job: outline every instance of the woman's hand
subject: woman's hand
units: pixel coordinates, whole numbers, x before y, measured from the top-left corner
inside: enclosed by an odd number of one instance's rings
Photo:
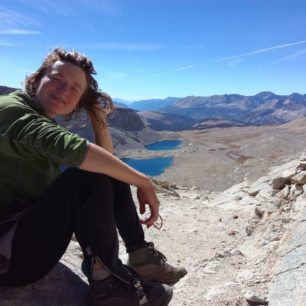
[[[159,215],[159,209],[160,203],[156,195],[153,185],[149,181],[145,186],[139,187],[137,189],[137,197],[139,202],[140,214],[145,214],[146,212],[146,204],[147,206],[148,204],[149,208],[150,217],[146,220],[142,220],[141,223],[146,225],[148,228],[152,226],[157,220]]]
[[[113,153],[113,145],[111,137],[109,130],[107,126],[107,120],[105,111],[101,108],[102,107],[98,105],[93,108],[94,112],[88,112],[90,118],[94,133],[95,137],[95,143],[106,150],[111,153]]]
[[[96,121],[98,121],[103,127],[103,124],[106,124],[107,112],[98,104],[96,104],[92,106],[91,110],[88,111],[88,115],[90,116],[91,120]]]

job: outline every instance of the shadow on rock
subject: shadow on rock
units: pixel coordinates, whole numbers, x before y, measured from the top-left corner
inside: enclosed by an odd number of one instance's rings
[[[0,287],[0,304],[7,306],[84,306],[88,306],[88,284],[82,280],[79,276],[66,266],[59,262],[47,275],[37,282],[28,286],[11,288],[5,287]]]

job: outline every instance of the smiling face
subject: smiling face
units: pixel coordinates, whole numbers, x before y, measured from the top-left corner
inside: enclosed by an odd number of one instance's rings
[[[39,82],[34,101],[41,106],[47,116],[51,119],[55,118],[58,115],[66,115],[70,113],[75,109],[79,102],[87,87],[87,80],[84,71],[78,66],[68,62],[56,61],[46,72]]]

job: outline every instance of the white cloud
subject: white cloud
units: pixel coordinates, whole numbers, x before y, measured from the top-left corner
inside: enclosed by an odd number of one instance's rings
[[[227,62],[227,66],[232,67],[236,67],[239,63],[243,62],[245,57],[247,57],[279,49],[287,48],[298,45],[306,44],[306,40],[302,40],[296,42],[279,45],[274,46],[266,48],[256,50],[246,53],[218,59],[214,61],[205,63],[205,64],[194,65],[190,65],[182,67],[177,68],[172,70],[160,73],[155,75],[157,77],[165,75],[174,73],[185,70],[191,69],[208,64],[215,63],[223,62]],[[300,51],[295,53],[278,61],[278,62],[292,59],[304,56],[306,54],[306,50],[302,50]]]
[[[227,64],[227,66],[232,67],[234,67],[239,66],[237,65],[244,61],[244,59],[242,58],[235,58],[237,59],[230,60]]]
[[[33,8],[34,9],[42,11],[43,13],[50,14],[54,14],[66,16],[73,15],[73,16],[77,16],[78,8],[77,10],[78,6],[76,5],[71,5],[71,3],[67,3],[67,1],[59,1],[41,0],[37,1],[33,0],[21,0],[23,3]]]
[[[2,29],[9,28],[13,28],[33,26],[39,26],[39,23],[35,20],[29,17],[25,16],[21,14],[16,11],[5,8],[0,6],[0,28]]]
[[[200,50],[207,49],[207,45],[197,44],[193,44],[191,45],[184,45],[180,46],[181,49],[192,50]]]
[[[89,49],[110,50],[133,51],[153,51],[165,48],[165,46],[161,44],[154,44],[130,43],[98,43],[94,44],[90,44],[85,46],[81,46]]]
[[[15,29],[0,30],[0,35],[37,35],[42,34],[39,31],[23,29],[19,28],[13,28]]]
[[[267,52],[278,49],[286,48],[298,45],[305,44],[306,42],[306,40],[301,40],[303,41],[299,41],[291,43],[280,45],[278,45],[266,48],[260,49],[246,53],[238,55],[228,57],[219,59],[213,62],[222,62],[236,59],[240,58],[247,57],[258,54]]]
[[[78,0],[81,6],[82,5],[83,5],[88,8],[96,11],[103,12],[109,14],[116,14],[122,11],[121,10],[118,0]],[[74,3],[76,1],[74,0],[70,0]]]
[[[124,78],[128,75],[127,74],[123,72],[117,72],[113,71],[115,72],[111,72],[106,75],[107,78],[111,80],[116,80]]]
[[[306,59],[306,49],[301,49],[303,50],[300,50],[289,55],[278,60],[273,62],[272,64],[274,64],[282,62],[296,60],[302,58]]]
[[[15,46],[13,44],[3,40],[0,40],[0,46],[7,47]]]
[[[174,70],[174,72],[177,72],[191,69],[197,67],[194,65],[189,65],[181,67],[180,67]]]
[[[55,14],[65,16],[77,16],[86,9],[97,12],[102,12],[108,14],[113,14],[119,12],[120,10],[117,0],[64,0],[66,1],[60,0],[19,0],[23,3],[33,8],[34,9],[39,10],[47,14]]]
[[[178,68],[171,70],[160,73],[155,75],[155,77],[164,76],[162,75],[172,74],[178,72],[187,70],[192,69],[198,66],[194,65],[188,65],[186,66],[178,67]]]

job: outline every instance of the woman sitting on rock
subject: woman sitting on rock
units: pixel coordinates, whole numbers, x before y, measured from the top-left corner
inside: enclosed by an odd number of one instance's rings
[[[64,253],[74,233],[84,253],[84,270],[89,278],[91,301],[91,305],[153,305],[167,305],[172,297],[172,288],[165,284],[175,283],[188,272],[183,268],[175,268],[166,263],[165,257],[150,243],[145,241],[141,223],[148,227],[152,226],[159,216],[159,202],[149,178],[122,162],[112,154],[113,148],[106,122],[106,115],[112,108],[112,102],[109,96],[99,91],[97,82],[92,76],[95,72],[92,62],[85,56],[75,51],[68,52],[58,48],[47,56],[38,70],[25,79],[25,92],[19,91],[0,98],[0,248],[0,286],[21,286],[35,282],[51,270]],[[84,109],[89,115],[95,134],[96,145],[56,124],[55,117],[60,116],[72,117]],[[135,185],[141,214],[149,207],[150,217],[140,223],[129,185]],[[122,238],[129,256],[127,265],[123,265],[118,256],[118,243],[117,228]],[[60,164],[71,166],[60,174]]]

